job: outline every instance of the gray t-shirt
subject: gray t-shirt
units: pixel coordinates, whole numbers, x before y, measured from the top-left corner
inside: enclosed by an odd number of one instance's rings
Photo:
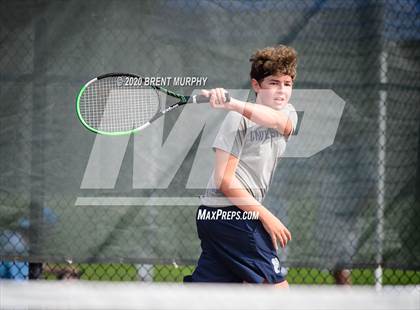
[[[213,151],[217,148],[229,153],[238,158],[239,162],[235,174],[237,178],[248,192],[258,201],[262,202],[269,188],[278,161],[280,157],[284,152],[286,148],[286,142],[290,139],[291,135],[287,138],[281,134],[275,129],[263,127],[251,121],[239,113],[231,111],[226,116],[220,128],[213,145]],[[233,204],[215,185],[213,170],[205,192],[201,197],[201,203],[207,206],[221,207],[228,206]],[[297,123],[297,114],[293,105],[289,104],[284,107],[288,112],[294,131]]]

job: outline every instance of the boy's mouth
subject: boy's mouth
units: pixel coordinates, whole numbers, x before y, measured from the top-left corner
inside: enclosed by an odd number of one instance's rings
[[[277,97],[273,99],[275,100],[274,101],[282,102],[285,101],[285,98],[281,97]]]

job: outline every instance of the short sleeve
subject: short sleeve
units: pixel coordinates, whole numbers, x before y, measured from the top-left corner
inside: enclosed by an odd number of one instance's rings
[[[244,117],[240,114],[234,111],[230,111],[226,116],[222,123],[214,142],[212,146],[214,151],[217,148],[229,153],[238,158],[239,158],[244,144],[246,132],[246,123]]]
[[[296,111],[293,105],[289,104],[284,108],[288,110],[289,114],[289,119],[291,120],[292,124],[292,130],[290,134],[286,139],[286,141],[289,141],[291,138],[296,129],[298,121],[298,116]]]

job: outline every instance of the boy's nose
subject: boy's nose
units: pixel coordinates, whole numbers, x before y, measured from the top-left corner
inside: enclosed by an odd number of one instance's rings
[[[283,86],[278,86],[276,92],[276,93],[281,94],[285,93],[284,92],[283,90],[284,90]]]

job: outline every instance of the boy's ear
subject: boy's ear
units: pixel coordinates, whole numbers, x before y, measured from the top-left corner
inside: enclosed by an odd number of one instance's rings
[[[251,84],[253,89],[255,93],[258,93],[261,87],[257,80],[255,79],[251,79]]]

